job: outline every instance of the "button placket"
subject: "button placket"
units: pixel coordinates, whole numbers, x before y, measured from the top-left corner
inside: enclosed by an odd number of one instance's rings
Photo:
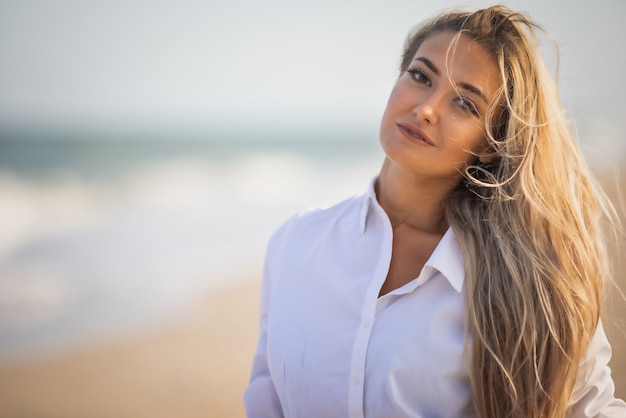
[[[379,301],[379,291],[388,273],[391,256],[392,231],[390,222],[380,207],[376,207],[379,216],[384,219],[385,225],[384,239],[376,269],[364,297],[359,326],[356,331],[355,339],[352,351],[349,380],[350,384],[348,405],[350,418],[360,418],[364,417],[365,376],[366,358]]]

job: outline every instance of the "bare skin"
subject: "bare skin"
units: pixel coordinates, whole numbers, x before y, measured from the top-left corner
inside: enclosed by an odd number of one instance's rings
[[[442,235],[438,234],[432,234],[414,227],[408,224],[400,224],[394,231],[392,253],[392,257],[388,274],[384,283],[380,290],[379,296],[382,296],[402,286],[411,281],[419,275],[423,267],[441,239]]]
[[[454,40],[454,34],[445,32],[436,34],[425,40],[417,51],[409,69],[399,78],[391,93],[381,124],[381,144],[386,155],[376,187],[378,201],[389,217],[393,230],[392,256],[387,277],[380,291],[381,296],[415,279],[449,227],[443,215],[443,201],[462,178],[462,169],[474,161],[490,158],[485,139],[485,113],[501,84],[497,63],[482,47],[461,36],[451,54],[447,55],[448,48]]]
[[[379,294],[381,296],[401,287],[418,276],[426,262],[438,244],[447,229],[447,225],[442,215],[441,203],[448,191],[435,188],[426,193],[427,186],[420,188],[425,193],[415,193],[415,184],[397,181],[403,176],[393,176],[396,180],[390,181],[386,178],[394,167],[385,167],[391,164],[386,159],[379,178],[379,183],[388,186],[378,187],[377,194],[379,202],[390,218],[393,230],[392,255],[388,274]]]

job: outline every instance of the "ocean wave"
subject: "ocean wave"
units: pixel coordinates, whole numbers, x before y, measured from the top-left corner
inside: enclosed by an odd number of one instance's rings
[[[281,151],[258,151],[224,159],[187,156],[136,164],[113,177],[88,178],[71,171],[59,171],[46,176],[28,177],[6,169],[0,171],[0,268],[0,337],[6,350],[20,351],[24,346],[45,348],[44,335],[54,334],[57,340],[92,334],[99,329],[114,328],[132,323],[132,318],[154,318],[182,307],[197,294],[223,284],[243,272],[248,276],[251,269],[259,273],[266,242],[273,230],[292,213],[312,206],[328,204],[363,191],[378,167],[377,157],[332,160]]]

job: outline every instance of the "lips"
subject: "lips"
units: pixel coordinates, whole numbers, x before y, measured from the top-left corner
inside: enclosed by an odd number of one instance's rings
[[[434,143],[418,128],[411,124],[407,123],[395,123],[400,131],[405,137],[413,142],[418,144],[425,145],[434,146]]]

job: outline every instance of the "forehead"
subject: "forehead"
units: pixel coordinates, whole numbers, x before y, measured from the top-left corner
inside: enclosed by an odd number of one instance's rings
[[[465,35],[448,32],[440,32],[425,39],[417,50],[413,59],[420,58],[425,58],[432,62],[439,71],[441,75],[457,85],[468,84],[477,87],[489,98],[493,97],[502,83],[500,71],[495,57],[482,46]]]

